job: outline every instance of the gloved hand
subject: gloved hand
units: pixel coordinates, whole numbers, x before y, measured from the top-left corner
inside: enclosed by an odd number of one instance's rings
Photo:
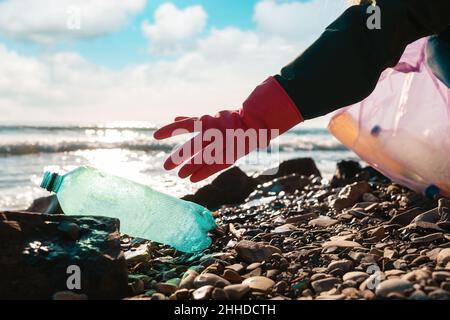
[[[233,165],[235,161],[258,148],[264,148],[268,146],[270,141],[303,121],[303,117],[291,99],[274,77],[270,77],[256,88],[243,104],[241,109],[233,111],[221,111],[214,117],[206,115],[199,118],[195,117],[177,117],[174,122],[161,128],[154,133],[154,138],[160,140],[186,133],[201,132],[174,151],[164,164],[165,170],[171,170],[184,163],[179,172],[181,178],[190,177],[191,182],[197,182]],[[243,136],[249,139],[242,140]],[[220,136],[223,141],[218,141]]]

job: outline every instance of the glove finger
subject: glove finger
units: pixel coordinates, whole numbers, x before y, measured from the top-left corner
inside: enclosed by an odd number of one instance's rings
[[[199,120],[196,118],[188,118],[183,120],[171,123],[155,131],[153,135],[155,139],[160,140],[165,139],[183,134],[190,133],[194,132],[195,121]]]
[[[200,152],[193,157],[184,165],[181,168],[178,173],[178,176],[183,179],[188,177],[205,165],[202,158],[202,153]]]
[[[206,165],[202,167],[194,173],[192,174],[190,178],[191,182],[195,183],[203,180],[215,174],[232,166],[232,164],[215,164],[211,165]]]
[[[192,117],[184,116],[178,116],[174,118],[174,122],[176,122],[184,120],[191,118]]]
[[[198,134],[198,135],[186,142],[181,146],[174,151],[166,160],[163,167],[167,170],[172,170],[194,156],[198,153],[202,151],[205,147],[211,143],[211,141],[207,141],[203,140],[203,134]]]
[[[209,145],[205,147],[202,151],[198,153],[187,162],[180,170],[178,174],[181,178],[186,178],[192,175],[206,166],[220,166],[224,164],[225,160],[223,157],[224,150],[216,151],[214,143]],[[212,154],[213,152],[217,152],[213,155]]]

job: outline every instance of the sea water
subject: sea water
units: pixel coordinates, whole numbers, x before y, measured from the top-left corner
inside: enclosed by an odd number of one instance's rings
[[[164,161],[172,149],[187,138],[181,136],[165,141],[157,141],[152,138],[155,126],[145,123],[111,123],[113,124],[53,125],[0,125],[0,210],[26,209],[36,198],[49,195],[39,185],[44,171],[69,172],[80,166],[86,165],[95,167],[102,171],[133,180],[159,191],[177,197],[192,193],[204,185],[212,181],[213,177],[199,183],[193,184],[187,179],[178,179],[176,170],[167,172],[163,168]],[[265,162],[249,164],[244,162],[238,165],[249,174],[267,169],[281,161],[301,157],[313,157],[324,177],[331,177],[336,167],[336,161],[347,159],[358,160],[357,156],[332,137],[325,127],[307,127],[303,124],[279,137],[279,153],[274,155],[269,164]]]

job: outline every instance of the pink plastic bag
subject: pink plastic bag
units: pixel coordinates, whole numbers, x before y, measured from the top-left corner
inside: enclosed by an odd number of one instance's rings
[[[393,180],[416,191],[428,194],[434,190],[445,196],[450,196],[450,90],[436,78],[426,63],[426,47],[427,39],[421,39],[407,48],[400,62],[395,68],[386,70],[383,74],[374,92],[363,102],[338,110],[332,118],[328,127],[331,133],[344,144],[358,154],[362,159]]]

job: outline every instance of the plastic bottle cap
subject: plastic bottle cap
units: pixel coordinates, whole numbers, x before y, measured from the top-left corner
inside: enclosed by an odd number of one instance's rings
[[[431,198],[429,199],[434,199],[435,197],[439,196],[440,192],[440,190],[438,186],[431,184],[433,185],[429,185],[425,190],[425,193],[426,197]]]
[[[381,133],[382,129],[380,126],[377,125],[373,127],[371,131],[371,135],[376,136],[377,136]]]
[[[64,176],[61,176],[56,173],[52,173],[47,171],[44,174],[40,187],[50,192],[58,192],[59,189],[62,183],[63,177]]]

